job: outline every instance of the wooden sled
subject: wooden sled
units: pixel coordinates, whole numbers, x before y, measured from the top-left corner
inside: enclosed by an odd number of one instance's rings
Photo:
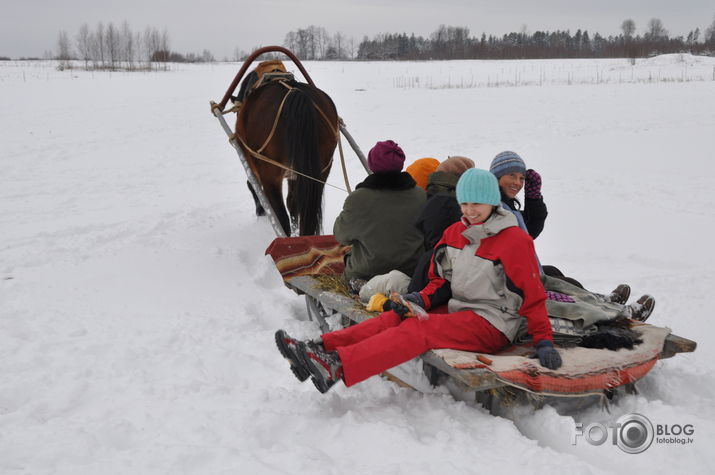
[[[678,353],[695,351],[696,342],[673,334],[670,329],[643,323],[635,323],[643,341],[631,350],[623,349],[616,351],[578,347],[560,348],[563,366],[557,370],[549,370],[539,365],[537,360],[532,359],[533,348],[531,344],[512,346],[495,355],[488,355],[448,349],[433,350],[421,355],[426,373],[433,384],[444,384],[454,396],[461,400],[478,400],[494,410],[498,406],[492,403],[498,398],[501,406],[505,398],[523,397],[526,392],[533,399],[546,400],[550,397],[610,398],[616,390],[635,391],[635,383],[649,372],[658,360],[669,358]],[[327,318],[338,315],[348,324],[352,322],[358,323],[376,315],[366,311],[358,301],[342,293],[327,289],[319,276],[327,274],[340,275],[344,267],[343,257],[348,248],[340,245],[332,236],[305,236],[275,239],[266,251],[273,259],[287,287],[306,297],[308,314],[321,328],[323,332],[328,331]]]

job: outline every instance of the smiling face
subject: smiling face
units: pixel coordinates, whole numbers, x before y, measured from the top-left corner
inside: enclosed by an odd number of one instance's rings
[[[471,225],[485,222],[491,214],[495,206],[489,204],[475,203],[462,203],[460,206],[463,216],[468,220]]]
[[[525,175],[520,172],[513,172],[504,175],[500,177],[498,181],[500,188],[505,195],[511,199],[514,199],[524,186],[525,179]]]

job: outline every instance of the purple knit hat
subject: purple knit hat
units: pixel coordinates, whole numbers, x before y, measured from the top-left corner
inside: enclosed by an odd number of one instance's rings
[[[398,144],[391,140],[377,142],[375,146],[368,152],[368,166],[373,173],[400,172],[403,167],[405,159],[405,154]]]

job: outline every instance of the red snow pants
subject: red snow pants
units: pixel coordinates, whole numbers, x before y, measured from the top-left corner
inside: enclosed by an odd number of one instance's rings
[[[472,311],[467,310],[448,314],[430,314],[428,319],[407,318],[403,320],[393,311],[385,312],[378,316],[347,328],[322,335],[324,347],[329,351],[337,351],[343,364],[344,380],[346,386],[350,386],[416,357],[429,350],[445,348],[486,353],[494,353],[506,346],[510,342],[503,334],[482,317]]]

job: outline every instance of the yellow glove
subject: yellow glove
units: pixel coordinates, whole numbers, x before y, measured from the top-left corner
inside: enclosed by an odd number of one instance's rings
[[[388,299],[386,295],[379,293],[375,293],[370,299],[366,306],[366,310],[373,312],[383,312],[385,303]]]

